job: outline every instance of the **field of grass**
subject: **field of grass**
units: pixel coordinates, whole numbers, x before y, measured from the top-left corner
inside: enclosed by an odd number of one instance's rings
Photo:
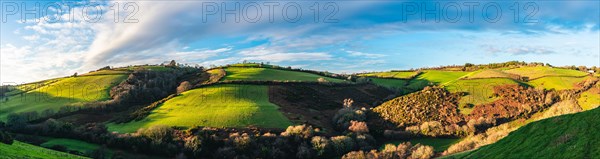
[[[79,140],[68,139],[58,138],[53,138],[55,139],[51,139],[44,143],[39,146],[49,148],[56,145],[61,145],[65,147],[69,150],[73,150],[78,151],[85,154],[86,153],[91,152],[101,147],[100,145],[90,143],[81,141]]]
[[[378,85],[389,88],[401,88],[405,87],[405,86],[408,82],[407,80],[399,79],[394,79],[376,78],[371,78],[372,82]]]
[[[103,75],[99,76],[84,76],[63,78],[56,82],[46,85],[23,94],[9,97],[8,100],[0,102],[0,120],[4,120],[9,113],[14,113],[34,111],[40,112],[47,109],[52,109],[56,110],[64,106],[80,106],[81,103],[106,100],[110,99],[109,92],[111,87],[118,84],[128,77],[125,75]]]
[[[470,73],[471,72],[454,71],[450,71],[430,70],[426,70],[426,71],[410,81],[409,82],[408,88],[415,90],[418,90],[423,88],[431,83],[436,85],[440,85],[445,83],[454,81]]]
[[[369,77],[373,77],[390,78],[409,79],[417,74],[417,72],[413,72],[405,71],[407,72],[401,71],[403,72],[383,72],[371,73],[361,74],[358,76]]]
[[[507,73],[503,72],[500,70],[493,69],[491,70],[483,70],[476,73],[472,75],[467,77],[467,79],[473,79],[490,78],[511,78],[511,75]]]
[[[453,155],[445,158],[496,158],[500,159],[509,158],[595,158],[600,156],[600,135],[598,135],[600,129],[597,125],[600,120],[600,109],[597,108],[589,111],[550,118],[528,124],[511,133],[506,137],[493,144],[487,145],[473,151]]]
[[[548,77],[544,77],[529,81],[528,84],[537,88],[544,88],[548,90],[552,89],[559,90],[574,89],[574,85],[577,83],[581,82],[588,78],[589,77],[557,77],[552,76]]]
[[[126,132],[134,132],[138,129],[152,126],[153,125],[164,125],[184,127],[202,126],[219,127],[243,127],[252,125],[269,128],[285,128],[292,124],[279,110],[278,106],[269,102],[268,91],[268,86],[248,85],[215,85],[191,90],[183,93],[179,96],[167,101],[151,112],[149,116],[141,120],[122,124],[108,124],[109,131]]]
[[[448,148],[450,146],[460,141],[462,139],[456,138],[432,138],[428,137],[426,138],[418,138],[407,140],[395,141],[387,142],[384,144],[379,148],[380,150],[384,148],[386,144],[392,144],[397,145],[404,142],[410,142],[414,145],[417,144],[428,145],[434,147],[434,151],[437,152],[442,152]]]
[[[83,74],[79,75],[81,76],[98,75],[112,75],[125,74],[129,74],[130,72],[131,71],[123,70],[99,70],[101,71],[96,71]]]
[[[344,80],[326,77],[304,72],[282,70],[266,68],[256,68],[234,67],[225,68],[226,72],[226,76],[221,80],[235,80],[258,81],[275,81],[273,80],[282,81],[317,81],[318,78],[323,78],[330,82],[344,82]]]
[[[86,158],[84,157],[78,156],[66,153],[40,147],[17,141],[14,141],[13,145],[8,145],[0,142],[0,159],[6,159],[25,158],[48,159],[65,159]]]
[[[583,110],[588,110],[596,108],[600,106],[600,83],[597,83],[595,87],[590,89],[590,90],[583,92],[580,96],[578,100],[578,104],[580,105]]]
[[[534,67],[524,67],[516,68],[508,70],[505,70],[505,72],[515,74],[526,77],[529,77],[529,79],[534,79],[546,76],[583,76],[587,74],[586,72],[568,69],[556,68],[541,66],[538,66]]]
[[[487,79],[482,79],[460,80],[449,84],[444,87],[451,92],[466,92],[467,95],[460,98],[459,104],[459,108],[461,113],[466,114],[470,114],[472,108],[464,106],[470,105],[474,105],[490,103],[498,99],[499,98],[493,97],[493,92],[494,94],[493,88],[496,86],[511,84],[519,84],[512,79],[502,78],[489,78]]]

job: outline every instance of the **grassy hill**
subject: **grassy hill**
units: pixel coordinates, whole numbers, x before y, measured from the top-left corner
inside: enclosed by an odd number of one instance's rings
[[[15,142],[11,145],[0,143],[0,159],[4,159],[25,158],[48,159],[73,159],[86,158],[84,157],[78,156],[62,152],[52,150],[24,143],[17,141],[13,141]]]
[[[408,88],[415,90],[418,90],[423,88],[431,83],[434,84],[439,85],[456,80],[470,73],[471,72],[455,71],[451,71],[431,70],[427,70],[421,74],[416,77],[410,81],[409,80]]]
[[[569,69],[557,68],[542,66],[538,66],[534,67],[523,67],[506,70],[504,72],[508,73],[515,74],[525,77],[529,77],[531,79],[536,79],[541,77],[550,76],[572,76],[570,77],[579,76],[584,76],[588,73],[585,72],[574,70]]]
[[[600,156],[600,147],[596,146],[600,144],[600,135],[598,135],[600,129],[597,125],[600,120],[600,109],[595,109],[589,111],[550,118],[528,124],[511,133],[506,137],[491,145],[485,146],[473,151],[462,153],[447,157],[448,158],[541,158],[594,158]]]
[[[0,102],[0,120],[5,119],[8,114],[13,113],[36,111],[39,113],[47,109],[57,110],[61,107],[66,106],[80,106],[82,103],[107,100],[109,99],[109,91],[112,86],[116,85],[126,79],[127,75],[98,75],[96,76],[90,76],[68,77],[59,79],[55,82],[41,86],[41,87],[32,89],[24,93],[11,96],[7,100]]]
[[[467,79],[473,79],[490,78],[512,78],[515,76],[508,73],[500,71],[502,70],[496,69],[490,69],[488,70],[483,70],[473,74],[473,75],[467,77]]]
[[[529,81],[528,84],[537,88],[553,89],[558,90],[574,89],[576,83],[579,83],[590,77],[558,77],[553,76],[549,77],[543,77]]]
[[[359,76],[366,77],[372,77],[389,78],[408,79],[409,79],[415,76],[419,72],[407,71],[392,71],[390,72],[381,72],[371,73],[359,74]]]
[[[408,82],[408,80],[401,79],[397,79],[379,78],[371,78],[371,81],[375,84],[385,87],[394,89],[397,88],[401,88],[405,87]]]
[[[185,127],[200,126],[223,127],[243,127],[253,125],[269,128],[284,128],[292,124],[282,113],[278,111],[279,107],[269,102],[268,91],[268,86],[248,85],[236,85],[228,84],[226,85],[215,85],[191,90],[184,93],[167,101],[151,112],[149,116],[142,120],[121,124],[109,124],[109,131],[126,132],[133,132],[140,128],[147,127],[154,125],[164,125]]]
[[[320,78],[323,78],[330,82],[343,82],[344,80],[326,77],[310,73],[295,71],[291,71],[283,70],[268,68],[242,67],[225,67],[226,75],[222,80],[230,80],[235,81],[233,80],[254,81],[287,81],[316,81]]]

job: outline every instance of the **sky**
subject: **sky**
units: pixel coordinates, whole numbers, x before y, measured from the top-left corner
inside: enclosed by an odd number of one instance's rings
[[[468,63],[480,64],[511,61],[542,62],[558,66],[571,65],[600,66],[600,1],[441,1],[397,1],[375,0],[319,1],[201,1],[187,0],[171,1],[155,0],[133,1],[20,1],[2,0],[1,4],[0,47],[0,80],[3,84],[29,82],[87,72],[106,66],[121,66],[145,64],[157,64],[174,59],[179,63],[209,67],[246,61],[259,62],[340,73],[395,70]]]

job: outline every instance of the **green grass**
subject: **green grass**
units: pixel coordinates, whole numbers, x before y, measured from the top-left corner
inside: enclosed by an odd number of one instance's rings
[[[526,77],[528,77],[531,79],[535,79],[546,76],[583,76],[588,74],[585,72],[574,70],[568,69],[556,68],[541,66],[537,66],[535,67],[523,67],[511,69],[509,70],[505,70],[505,72],[515,74]]]
[[[84,157],[78,156],[62,152],[52,150],[32,145],[24,143],[17,141],[13,141],[15,142],[11,145],[0,143],[0,159],[4,159],[25,158],[50,159],[65,159],[86,158]]]
[[[68,139],[60,138],[53,138],[42,144],[40,146],[44,147],[49,148],[56,145],[60,145],[64,146],[69,150],[73,150],[78,151],[85,154],[86,153],[91,152],[101,147],[100,145],[90,143],[81,141],[79,140]]]
[[[225,68],[226,72],[226,76],[221,80],[235,80],[258,81],[316,81],[320,78],[323,78],[330,82],[344,82],[344,80],[326,77],[304,72],[292,71],[283,70],[266,68],[257,68],[235,67],[229,67]]]
[[[81,76],[98,75],[112,75],[125,74],[129,74],[130,72],[131,71],[123,70],[99,70],[101,71],[96,71],[83,74]]]
[[[469,79],[473,79],[490,78],[511,78],[511,75],[507,73],[500,71],[502,70],[493,69],[491,70],[483,70],[476,73],[472,75],[467,77]]]
[[[511,133],[506,137],[493,144],[482,147],[476,150],[447,157],[448,158],[496,158],[500,159],[509,158],[597,158],[600,154],[600,135],[598,135],[600,128],[598,124],[600,121],[600,109],[593,109],[593,110],[550,118],[528,124]]]
[[[496,86],[512,84],[519,84],[512,79],[502,78],[489,78],[487,79],[481,79],[461,80],[451,83],[444,87],[451,92],[466,92],[467,95],[460,98],[459,104],[459,108],[461,113],[466,114],[470,114],[473,108],[465,107],[470,104],[475,105],[490,103],[498,99],[497,97],[493,97],[494,92],[493,88]]]
[[[127,67],[127,70],[134,70],[140,68],[142,68],[154,71],[170,71],[174,69],[169,67],[157,65],[148,65],[146,66],[131,66]],[[117,69],[115,70],[119,70],[121,69]]]
[[[600,83],[599,83],[595,86],[596,87],[584,92],[579,96],[578,103],[580,105],[583,110],[588,110],[596,108],[600,106]]]
[[[369,77],[373,77],[390,78],[408,79],[409,79],[413,77],[417,74],[417,72],[413,72],[407,71],[406,72],[402,71],[402,72],[395,71],[393,72],[382,72],[372,73],[360,74],[359,76]]]
[[[434,151],[437,152],[442,152],[444,151],[453,144],[457,143],[462,139],[456,138],[432,138],[429,137],[425,138],[417,138],[408,140],[404,140],[387,142],[384,144],[379,148],[380,150],[384,148],[386,144],[392,144],[397,145],[404,142],[410,142],[414,145],[418,143],[418,144],[427,145],[434,147]]]
[[[409,82],[408,88],[415,90],[419,90],[431,84],[439,85],[454,81],[470,73],[471,72],[455,71],[451,71],[431,70],[426,70],[426,71],[410,81]]]
[[[269,102],[268,92],[268,86],[250,85],[236,85],[228,84],[226,85],[215,85],[191,90],[169,100],[151,112],[149,116],[141,120],[122,124],[108,124],[109,131],[126,132],[133,132],[140,128],[145,128],[154,125],[165,125],[183,127],[203,126],[218,127],[245,127],[251,125],[270,128],[285,128],[292,124],[279,110],[278,106]]]
[[[529,81],[528,84],[537,88],[544,88],[548,90],[552,89],[559,90],[574,89],[574,85],[583,81],[588,78],[586,77],[557,77],[551,76],[549,77],[544,77]]]
[[[378,85],[389,88],[401,88],[405,87],[405,86],[408,82],[407,80],[399,79],[394,79],[376,78],[371,78],[372,82]]]
[[[40,112],[47,109],[52,109],[57,110],[61,107],[66,106],[79,106],[86,102],[102,101],[110,99],[109,91],[112,86],[116,85],[128,77],[125,75],[103,75],[99,76],[89,76],[71,77],[63,78],[56,82],[35,89],[21,95],[12,96],[6,101],[0,102],[0,120],[5,119],[8,114],[13,113],[36,111]]]

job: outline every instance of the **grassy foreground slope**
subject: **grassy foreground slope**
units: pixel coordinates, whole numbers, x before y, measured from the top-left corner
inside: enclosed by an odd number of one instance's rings
[[[0,102],[0,120],[5,119],[8,114],[13,113],[36,111],[39,113],[47,109],[51,109],[56,110],[64,106],[78,106],[86,102],[90,102],[106,100],[110,99],[109,92],[111,87],[116,85],[126,79],[127,75],[100,75],[96,76],[89,76],[69,77],[60,79],[57,81],[29,91],[25,93],[12,96],[7,100]]]
[[[13,145],[8,145],[0,142],[0,159],[6,159],[25,158],[48,159],[73,159],[86,158],[84,157],[78,156],[62,152],[52,150],[24,143],[18,141],[14,141]]]
[[[324,78],[326,80],[330,82],[343,82],[344,80],[326,77],[304,72],[294,71],[289,71],[276,69],[266,68],[242,67],[228,67],[224,69],[226,70],[226,75],[222,80],[230,80],[234,81],[234,80],[257,81],[291,81],[316,81],[320,78]]]
[[[506,137],[493,144],[482,147],[476,150],[451,156],[449,158],[536,158],[592,158],[600,156],[600,135],[598,135],[600,128],[598,125],[600,121],[600,109],[595,109],[589,111],[550,118],[528,124],[511,133]]]
[[[268,86],[250,85],[239,85],[228,84],[224,85],[215,85],[191,90],[184,93],[167,101],[151,112],[149,116],[141,120],[122,124],[109,124],[109,131],[126,132],[133,132],[140,128],[145,128],[154,125],[162,125],[186,127],[199,126],[222,127],[243,127],[252,125],[269,128],[284,128],[292,124],[279,110],[278,106],[269,102],[268,91]]]

